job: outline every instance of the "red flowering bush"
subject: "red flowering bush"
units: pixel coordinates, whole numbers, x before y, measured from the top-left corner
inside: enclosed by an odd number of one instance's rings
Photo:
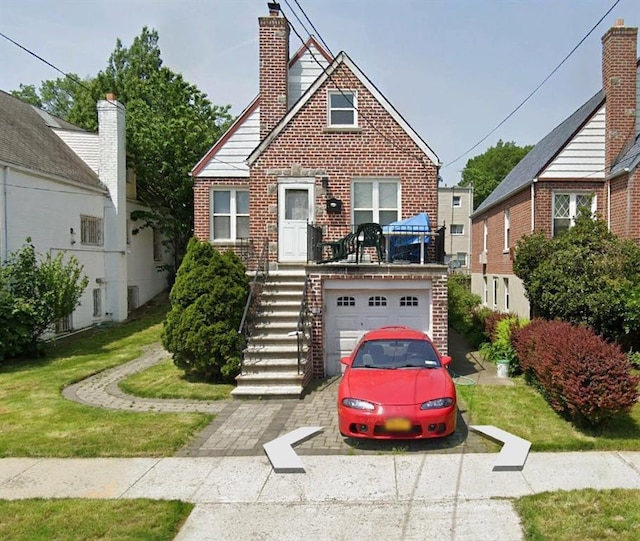
[[[627,356],[618,345],[606,341],[589,328],[560,321],[548,321],[539,319],[522,328],[512,330],[512,343],[527,381],[536,385],[554,410],[572,419],[576,424],[594,426],[617,414],[629,411],[639,398],[638,387],[640,377],[631,375],[631,364]]]

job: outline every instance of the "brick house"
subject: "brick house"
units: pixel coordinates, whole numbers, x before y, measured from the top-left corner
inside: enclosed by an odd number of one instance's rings
[[[311,378],[340,374],[340,360],[366,330],[383,325],[403,323],[426,331],[444,354],[447,350],[447,274],[445,265],[432,263],[416,265],[379,262],[374,251],[358,264],[351,258],[326,264],[317,263],[318,240],[339,240],[365,221],[386,224],[426,212],[434,226],[437,222],[437,180],[440,160],[344,51],[334,58],[312,37],[290,58],[288,21],[275,9],[266,17],[259,17],[260,93],[194,168],[195,235],[224,250],[230,248],[245,256],[250,273],[259,268],[262,254],[268,270],[256,323],[245,352],[244,367],[233,395],[299,395]],[[296,323],[305,301],[309,317],[308,336],[299,361],[296,343]],[[427,251],[433,258],[433,242]]]
[[[502,182],[472,214],[472,291],[482,296],[483,304],[497,310],[514,312],[529,318],[530,308],[522,283],[512,272],[515,245],[521,237],[534,231],[542,231],[551,238],[570,227],[580,207],[587,206],[608,222],[611,231],[620,236],[640,242],[640,116],[637,105],[639,99],[637,44],[637,28],[627,27],[621,19],[602,38],[602,60],[603,88],[540,141],[505,178]]]

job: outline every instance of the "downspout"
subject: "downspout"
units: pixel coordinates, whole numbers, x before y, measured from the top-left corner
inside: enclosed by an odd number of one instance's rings
[[[7,261],[8,255],[8,220],[7,211],[8,207],[7,200],[7,191],[9,171],[9,166],[4,166],[3,170],[2,181],[2,238],[0,244],[0,262],[3,263]]]
[[[611,179],[607,178],[607,225],[608,231],[611,231],[611,200],[610,202],[611,196]]]
[[[535,228],[535,183],[536,185],[538,179],[534,178],[533,180],[532,178],[531,189],[531,232],[534,232]]]

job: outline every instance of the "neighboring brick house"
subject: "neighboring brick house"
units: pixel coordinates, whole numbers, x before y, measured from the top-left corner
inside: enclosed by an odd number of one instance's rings
[[[103,322],[126,320],[129,311],[167,288],[166,274],[158,271],[157,267],[170,262],[152,229],[146,229],[133,236],[130,215],[135,210],[147,210],[136,200],[135,179],[132,175],[127,176],[125,154],[125,109],[111,94],[97,104],[99,129],[98,133],[89,132],[51,115],[0,90],[0,262],[6,261],[10,254],[20,249],[28,236],[39,254],[49,253],[54,256],[62,252],[77,258],[90,282],[81,298],[81,303],[67,320],[58,323],[57,332],[65,332]]]
[[[276,10],[259,19],[260,45],[260,92],[227,132],[194,167],[195,235],[222,249],[231,248],[241,253],[249,247],[248,268],[253,271],[263,246],[267,246],[271,279],[299,271],[307,281],[307,300],[313,317],[311,342],[302,385],[312,376],[320,377],[340,373],[339,358],[351,349],[364,330],[386,324],[405,323],[422,329],[430,334],[442,352],[447,352],[447,313],[446,266],[433,264],[419,265],[378,264],[374,255],[364,265],[346,261],[322,265],[313,262],[309,223],[321,231],[324,240],[339,239],[363,222],[389,223],[427,211],[435,227],[438,218],[437,185],[439,162],[437,156],[343,51],[333,59],[312,37],[290,58],[289,53],[289,24]]]
[[[603,88],[538,143],[505,178],[502,182],[472,214],[472,291],[482,296],[485,305],[498,310],[514,312],[526,317],[530,316],[530,307],[521,281],[513,274],[512,265],[516,243],[523,235],[542,230],[550,238],[571,227],[579,207],[587,206],[608,222],[611,231],[620,236],[640,242],[640,128],[637,44],[637,28],[627,27],[620,19],[602,38],[603,49],[602,60]]]
[[[471,215],[473,203],[473,188],[467,187],[453,186],[455,187],[438,187],[438,210],[439,226],[445,226],[444,247],[446,253],[445,260],[451,270],[456,271],[468,272],[470,268],[471,236]]]

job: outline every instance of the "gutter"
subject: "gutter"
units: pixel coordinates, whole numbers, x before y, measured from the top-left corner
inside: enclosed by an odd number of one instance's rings
[[[478,209],[471,214],[469,218],[473,219],[478,216],[483,214],[506,200],[515,194],[516,194],[523,190],[528,186],[532,184],[538,180],[535,178],[520,186],[517,190],[513,190],[500,198],[485,208]]]

